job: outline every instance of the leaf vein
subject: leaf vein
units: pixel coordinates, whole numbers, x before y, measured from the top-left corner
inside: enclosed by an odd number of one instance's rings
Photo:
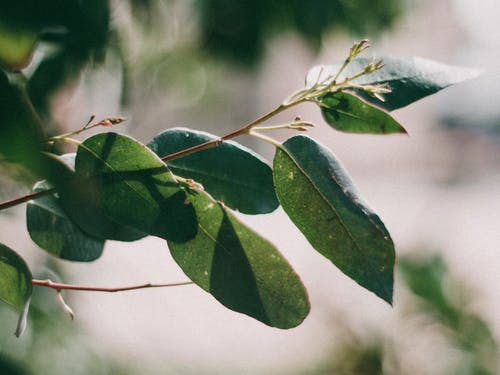
[[[299,170],[315,189],[319,195],[326,203],[329,206],[336,216],[347,234],[357,249],[361,252],[362,250],[361,246],[357,242],[353,235],[350,231],[335,207],[332,205],[328,199],[314,182],[308,175],[296,160],[289,152],[284,149],[286,153]],[[340,186],[337,180],[334,178],[335,183]]]

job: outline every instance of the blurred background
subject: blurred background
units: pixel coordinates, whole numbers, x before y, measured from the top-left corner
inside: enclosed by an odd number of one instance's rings
[[[417,56],[483,70],[481,77],[448,89],[393,113],[409,132],[409,136],[379,136],[340,134],[329,129],[314,106],[300,106],[275,118],[276,123],[299,117],[318,124],[309,134],[328,146],[344,163],[362,195],[382,218],[394,239],[398,256],[394,304],[392,308],[354,283],[313,250],[280,209],[270,215],[240,218],[273,242],[291,262],[309,291],[313,311],[301,326],[287,331],[272,329],[248,317],[229,311],[201,289],[193,286],[112,294],[74,292],[64,294],[77,316],[70,322],[58,304],[53,291],[36,288],[27,331],[19,340],[13,335],[17,314],[5,308],[0,308],[0,374],[367,374],[499,374],[500,302],[499,212],[500,160],[500,79],[500,32],[496,23],[500,8],[496,1],[449,0],[263,1],[193,0],[53,1],[44,2],[20,1],[2,6],[0,27],[28,36],[41,37],[30,64],[23,69],[33,103],[44,118],[49,135],[79,129],[95,113],[97,120],[109,116],[125,116],[129,120],[115,129],[130,134],[145,143],[167,127],[185,126],[221,135],[276,107],[285,97],[303,86],[305,74],[314,65],[342,62],[354,40],[369,38],[373,46],[366,56]],[[90,264],[68,263],[48,256],[31,242],[25,227],[24,206],[0,212],[0,241],[22,253],[37,277],[85,285],[112,286],[187,280],[170,256],[164,240],[148,238],[132,243],[108,242],[103,257]],[[0,185],[1,201],[30,191],[13,171]],[[271,161],[273,148],[240,137],[239,142],[251,146]]]

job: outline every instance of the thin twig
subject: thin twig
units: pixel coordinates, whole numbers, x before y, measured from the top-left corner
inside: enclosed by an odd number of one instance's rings
[[[126,118],[122,117],[107,117],[96,123],[92,123],[95,118],[95,115],[92,115],[86,125],[84,125],[81,129],[67,133],[52,137],[48,139],[48,142],[66,141],[70,137],[77,135],[83,132],[99,126],[103,126],[110,127],[121,123],[127,120]]]
[[[139,289],[154,288],[173,287],[177,286],[190,285],[194,283],[191,281],[175,283],[155,284],[149,283],[131,286],[119,287],[98,287],[86,286],[69,284],[55,283],[50,280],[46,280],[32,279],[32,285],[37,286],[50,288],[58,291],[65,290],[85,291],[96,292],[107,292],[111,293],[135,290]]]
[[[45,190],[36,192],[25,195],[17,198],[2,202],[0,202],[0,211],[6,209],[10,208],[17,205],[39,198],[52,194],[57,190],[53,188]]]
[[[292,105],[280,105],[271,111],[248,123],[242,127],[237,130],[227,134],[219,138],[202,143],[194,146],[168,155],[161,158],[164,161],[170,161],[174,159],[188,155],[201,150],[217,146],[224,141],[234,138],[241,135],[246,134],[255,126],[269,119],[288,108]],[[294,105],[298,104],[298,102],[292,104]]]

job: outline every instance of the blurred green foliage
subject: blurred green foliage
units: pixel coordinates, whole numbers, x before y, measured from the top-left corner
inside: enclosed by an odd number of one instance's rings
[[[390,27],[401,13],[405,2],[394,0],[358,0],[354,1],[334,0],[313,0],[309,1],[289,0],[267,0],[247,1],[217,0],[202,0],[197,2],[200,13],[202,46],[211,53],[240,63],[251,64],[256,62],[262,57],[266,41],[271,37],[284,31],[295,31],[306,40],[310,46],[318,50],[321,46],[322,36],[331,29],[344,30],[358,37],[369,35],[373,37],[381,31]]]
[[[431,334],[427,339],[429,343],[428,353],[424,356],[427,362],[440,364],[442,369],[435,372],[427,372],[425,363],[417,364],[420,375],[494,375],[500,373],[500,352],[498,343],[494,337],[492,329],[482,315],[473,309],[474,299],[471,292],[464,285],[465,280],[458,280],[448,269],[442,257],[437,255],[417,259],[405,257],[399,259],[399,272],[403,282],[402,286],[409,294],[408,305],[402,308],[409,311],[403,315],[404,321],[418,322],[417,330],[423,332],[432,326]],[[368,331],[366,335],[355,334],[347,327],[348,332],[337,344],[331,356],[327,358],[312,371],[306,373],[312,375],[414,375],[416,369],[403,360],[405,354],[398,345],[398,340],[407,339],[400,336],[409,333],[396,334],[395,338],[383,332]],[[454,353],[453,358],[444,358],[431,349],[434,334],[441,336],[446,346]]]
[[[278,0],[268,1],[248,1],[205,0],[192,2],[190,10],[199,22],[199,42],[205,50],[216,57],[229,58],[233,63],[254,64],[262,58],[265,41],[279,33],[290,30],[297,32],[307,40],[317,50],[321,45],[321,39],[325,32],[334,28],[346,30],[358,36],[374,35],[378,32],[391,26],[404,7],[402,2],[395,0],[368,0],[346,1],[337,0],[291,1]],[[102,61],[111,40],[115,43],[123,43],[123,39],[112,38],[118,27],[113,22],[109,1],[98,0],[47,0],[42,2],[33,0],[3,1],[0,5],[0,25],[14,31],[19,35],[37,33],[39,42],[49,43],[54,47],[51,52],[46,54],[29,78],[28,91],[36,109],[47,109],[47,98],[67,80],[75,77],[89,61]],[[130,12],[147,28],[151,28],[154,21],[166,23],[176,21],[172,19],[154,18],[155,9],[162,6],[166,7],[174,1],[148,0],[130,0]],[[198,51],[195,45],[193,53]]]
[[[111,368],[117,366],[97,352],[91,343],[87,341],[79,328],[68,319],[60,305],[54,303],[55,295],[54,291],[41,288],[33,296],[30,312],[30,327],[24,336],[19,339],[15,338],[12,329],[12,324],[7,324],[12,319],[12,312],[2,306],[0,310],[0,320],[5,323],[0,326],[0,374],[5,375],[20,374],[24,375],[45,374],[61,375],[70,373],[76,375],[92,374],[101,375],[115,374]],[[48,271],[50,268],[56,269],[53,265],[47,264],[47,274],[39,276],[57,279],[54,271]]]
[[[52,53],[47,53],[31,75],[27,83],[27,90],[36,109],[43,112],[47,110],[47,100],[63,83],[72,78],[91,60],[100,61],[104,59],[105,52],[110,35],[110,15],[109,2],[100,0],[48,0],[43,2],[31,0],[22,0],[18,1],[3,1],[0,6],[0,23],[19,33],[32,32],[37,32],[39,42],[49,43],[54,47]]]
[[[406,259],[400,262],[401,273],[410,291],[417,297],[419,304],[418,310],[428,315],[444,328],[446,338],[451,345],[461,352],[459,364],[450,374],[476,375],[491,375],[498,374],[500,370],[498,360],[500,356],[499,346],[487,322],[476,312],[471,307],[473,301],[470,293],[464,288],[463,284],[450,275],[442,258],[436,256],[432,258],[419,261],[413,261]]]
[[[418,322],[416,329],[429,335],[428,329],[432,326],[432,331],[427,340],[435,340],[435,334],[440,335],[449,349],[453,351],[453,358],[443,358],[431,350],[425,358],[427,362],[445,363],[438,372],[428,372],[423,362],[419,368],[419,375],[495,375],[499,373],[499,346],[487,321],[471,307],[474,301],[471,292],[464,287],[465,280],[459,280],[448,271],[445,263],[440,256],[417,259],[401,258],[399,271],[403,281],[399,285],[409,296],[402,310],[406,311],[402,317],[405,322]],[[33,299],[28,332],[20,341],[4,330],[13,328],[10,324],[0,325],[0,375],[21,374],[25,375],[36,374],[94,374],[99,375],[154,374],[165,373],[153,369],[147,364],[139,363],[135,366],[110,357],[108,353],[99,351],[83,333],[77,321],[71,322],[60,307],[53,303],[54,291],[45,289],[37,289]],[[407,353],[398,344],[398,340],[405,339],[406,331],[394,337],[383,331],[361,330],[357,326],[355,331],[363,334],[355,333],[348,323],[337,320],[331,327],[333,333],[343,332],[325,357],[317,363],[303,365],[312,370],[300,370],[287,374],[308,375],[414,375],[416,370],[403,359]],[[12,312],[0,307],[0,320],[5,321],[13,317]],[[174,368],[168,373],[179,373]],[[41,276],[54,278],[53,274]],[[200,369],[197,374],[207,373]]]
[[[168,47],[154,43],[152,64],[148,65],[147,70],[164,65],[157,57],[166,56],[169,60],[179,52],[182,57],[174,64],[167,64],[175,73],[178,65],[184,66],[200,53],[200,45],[208,55],[248,66],[255,65],[262,58],[265,42],[278,33],[291,30],[299,33],[316,49],[320,48],[322,35],[329,30],[337,28],[358,34],[374,33],[390,26],[403,9],[402,3],[396,0],[367,0],[347,1],[315,0],[310,2],[277,0],[269,1],[243,1],[207,0],[182,3],[170,0],[131,0],[117,4],[104,0],[9,0],[0,2],[0,118],[8,124],[1,128],[0,141],[0,155],[17,163],[20,154],[22,164],[36,174],[45,178],[50,171],[32,154],[41,151],[38,142],[41,133],[52,135],[58,132],[51,116],[51,100],[62,87],[78,78],[83,70],[104,61],[108,53],[119,59],[124,73],[117,79],[122,79],[123,98],[129,97],[131,64],[129,40],[125,35],[133,19],[143,26],[141,38],[146,40],[152,32],[163,37],[161,25],[178,24],[180,34],[185,34],[184,24],[177,20],[176,8],[182,7],[197,26],[197,41],[181,41]],[[16,81],[24,98],[14,104],[12,81]],[[22,113],[22,127],[11,126],[18,113]],[[174,81],[192,73],[184,71],[180,78],[176,72]],[[25,133],[22,142],[18,140],[20,133]],[[28,115],[33,113],[37,115],[24,119]],[[172,87],[168,82],[161,86]]]

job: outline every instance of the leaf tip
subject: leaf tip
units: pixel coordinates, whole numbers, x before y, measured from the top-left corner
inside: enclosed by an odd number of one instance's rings
[[[410,135],[406,129],[406,127],[405,129],[402,125],[399,131],[399,133],[404,135],[406,136],[410,136]]]
[[[393,307],[393,285],[392,283],[389,285],[383,285],[379,290],[375,291],[375,294],[386,302],[392,307]]]
[[[14,333],[14,335],[18,338],[22,335],[25,330],[27,326],[27,319],[31,300],[30,296],[25,303],[23,308],[19,316],[19,317],[16,329]]]

